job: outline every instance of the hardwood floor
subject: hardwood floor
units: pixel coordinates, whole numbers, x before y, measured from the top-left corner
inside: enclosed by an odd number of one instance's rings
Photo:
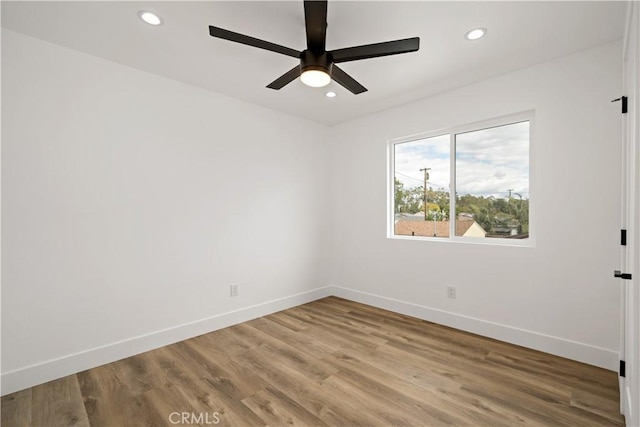
[[[99,367],[2,397],[2,426],[169,426],[173,425],[230,426],[392,426],[623,426],[625,421],[619,414],[618,376],[613,372],[459,331],[427,322],[334,297],[330,297]]]

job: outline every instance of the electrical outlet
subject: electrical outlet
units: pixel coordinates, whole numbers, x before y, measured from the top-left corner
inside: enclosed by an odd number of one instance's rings
[[[447,297],[451,299],[455,299],[456,297],[456,288],[453,286],[448,286],[447,289]]]
[[[239,285],[235,284],[231,284],[233,285],[230,285],[230,295],[231,297],[235,297],[238,296],[239,290]]]

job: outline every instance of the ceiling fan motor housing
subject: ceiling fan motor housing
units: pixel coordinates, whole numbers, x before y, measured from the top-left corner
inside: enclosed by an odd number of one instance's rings
[[[326,52],[319,53],[313,52],[308,49],[301,52],[300,57],[300,69],[301,73],[307,71],[312,70],[316,70],[324,72],[331,75],[331,72],[333,63],[333,59],[330,53]]]

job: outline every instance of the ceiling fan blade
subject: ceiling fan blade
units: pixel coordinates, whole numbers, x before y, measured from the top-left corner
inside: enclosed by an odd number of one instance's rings
[[[312,51],[321,53],[325,51],[326,39],[327,17],[327,0],[317,1],[304,0],[305,24],[306,28],[307,48]]]
[[[367,91],[368,90],[349,75],[341,69],[335,65],[332,66],[331,75],[332,79],[351,92],[356,95]]]
[[[283,75],[272,82],[266,87],[273,89],[278,90],[285,86],[300,76],[300,66],[298,65]]]
[[[334,63],[338,63],[357,60],[393,55],[417,51],[419,48],[419,37],[405,39],[385,42],[358,46],[335,50],[330,52],[333,58]]]
[[[219,27],[209,26],[210,34],[213,37],[219,38],[243,44],[293,57],[298,58],[300,57],[300,52],[290,48],[269,42],[245,35],[220,28]]]

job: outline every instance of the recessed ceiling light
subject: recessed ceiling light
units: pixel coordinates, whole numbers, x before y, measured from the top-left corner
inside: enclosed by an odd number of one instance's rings
[[[485,28],[475,28],[465,33],[465,38],[469,40],[477,40],[481,38],[486,35],[487,31]]]
[[[331,91],[328,92],[324,95],[329,98],[333,98],[336,97],[337,94],[335,92]]]
[[[156,14],[152,12],[142,10],[144,11],[138,11],[138,16],[145,22],[151,25],[157,26],[162,24],[163,22],[161,18]]]

